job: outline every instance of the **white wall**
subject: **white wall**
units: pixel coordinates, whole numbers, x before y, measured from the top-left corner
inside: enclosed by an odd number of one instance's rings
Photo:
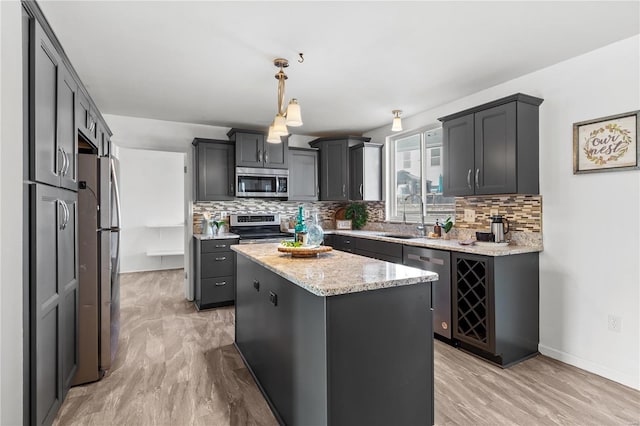
[[[23,300],[22,259],[22,236],[23,220],[22,197],[23,191],[22,168],[23,126],[22,113],[22,46],[21,19],[22,9],[19,1],[1,1],[0,6],[1,51],[0,60],[0,92],[1,96],[0,111],[0,425],[16,425],[22,423],[23,407],[23,373],[22,304]]]
[[[540,110],[540,186],[543,199],[543,225],[544,251],[540,255],[540,352],[547,355],[640,390],[640,204],[640,171],[572,175],[572,123],[640,109],[640,36],[635,36],[422,113],[402,120],[404,129],[413,129],[437,122],[438,117],[519,92],[545,98]],[[607,330],[609,313],[622,317],[622,328],[620,333]],[[391,133],[388,126],[365,133],[376,141],[383,141]]]
[[[121,231],[121,272],[127,272],[182,268],[184,263],[183,256],[149,256],[148,251],[184,249],[184,227],[166,227],[162,225],[173,225],[184,224],[184,153],[119,148],[121,211],[122,218]]]
[[[191,259],[190,252],[192,233],[191,234],[193,216],[191,208],[192,192],[192,142],[195,137],[226,140],[229,128],[193,124],[105,114],[104,117],[113,133],[112,141],[120,148],[127,148],[186,153],[184,164],[187,168],[187,172],[184,176],[184,189],[185,199],[182,204],[184,210],[185,223],[184,242],[185,252],[184,259],[185,271],[191,271]],[[191,278],[191,272],[185,279],[185,295],[190,301],[193,297],[189,283]]]

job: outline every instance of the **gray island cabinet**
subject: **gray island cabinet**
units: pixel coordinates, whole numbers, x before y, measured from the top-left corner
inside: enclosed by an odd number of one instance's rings
[[[315,258],[293,258],[277,251],[277,244],[233,245],[237,255],[236,321],[235,344],[280,423],[291,425],[418,425],[433,424],[433,354],[431,296],[431,282],[439,278],[435,273],[343,252],[334,251]]]

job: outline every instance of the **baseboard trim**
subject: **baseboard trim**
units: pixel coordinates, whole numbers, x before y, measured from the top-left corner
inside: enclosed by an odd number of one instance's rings
[[[640,390],[640,377],[635,377],[610,368],[559,350],[540,344],[539,345],[539,351],[541,354],[592,373],[634,389]]]

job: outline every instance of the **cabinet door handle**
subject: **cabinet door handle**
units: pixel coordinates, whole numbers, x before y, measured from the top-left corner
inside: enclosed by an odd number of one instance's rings
[[[470,169],[468,170],[467,179],[467,185],[469,189],[473,189],[473,188],[471,184],[471,177],[472,169]]]
[[[227,284],[227,282],[225,281],[221,281],[223,282],[217,282],[216,281],[215,286],[223,286]]]
[[[226,260],[226,257],[218,257],[220,258],[215,258],[216,261],[222,261]]]
[[[233,184],[230,184],[230,194],[233,194],[234,190],[232,189],[234,188]]]
[[[65,159],[65,163],[66,165],[63,174],[63,176],[66,176],[68,172],[70,167],[70,162],[69,155],[63,148],[63,151]]]
[[[363,197],[363,183],[361,183],[359,189],[360,196]]]
[[[59,158],[60,156],[62,160],[57,163],[62,163],[62,165],[58,164],[59,167],[55,170],[61,175],[62,175],[64,168],[65,161],[64,152],[63,148],[59,146],[58,149]]]
[[[475,174],[475,182],[476,188],[480,188],[479,179],[479,174],[480,170],[481,169],[477,168]]]
[[[258,280],[254,280],[253,282],[253,286],[256,291],[259,291],[260,287],[260,282]]]
[[[342,195],[343,197],[346,196],[346,184],[343,184],[342,187]]]
[[[440,265],[444,265],[444,261],[443,259],[431,258],[429,257],[421,256],[414,254],[410,254],[406,257],[408,257],[408,259],[420,261],[422,262],[435,264]]]
[[[58,213],[60,212],[60,208],[62,208],[62,214],[63,217],[58,226],[59,230],[63,230],[64,228],[64,222],[66,214],[64,208],[65,207],[62,207],[62,200],[58,200],[60,199],[56,200],[56,203],[58,207]]]
[[[63,211],[63,220],[61,224],[60,225],[60,230],[62,230],[66,229],[70,216],[70,212],[66,203],[64,200],[59,200],[61,207],[62,205]]]
[[[349,240],[344,240],[344,244],[351,244],[351,241]]]
[[[265,149],[264,154],[264,162],[267,163],[268,163],[269,159],[268,161],[268,153]]]
[[[277,294],[271,291],[270,290],[269,298],[270,302],[275,306],[277,306],[278,300]]]
[[[217,244],[216,243],[215,248],[224,248],[228,246],[225,244]]]
[[[262,162],[263,161],[262,158],[262,152],[263,151],[259,150],[257,151],[258,161],[258,162]]]

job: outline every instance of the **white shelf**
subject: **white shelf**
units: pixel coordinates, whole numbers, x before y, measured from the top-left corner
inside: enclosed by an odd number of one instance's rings
[[[145,227],[150,228],[180,228],[185,226],[184,222],[183,224],[167,224],[149,225],[145,225]]]
[[[175,256],[184,255],[184,249],[174,249],[172,250],[151,250],[146,252],[146,255],[151,257],[166,256]]]

